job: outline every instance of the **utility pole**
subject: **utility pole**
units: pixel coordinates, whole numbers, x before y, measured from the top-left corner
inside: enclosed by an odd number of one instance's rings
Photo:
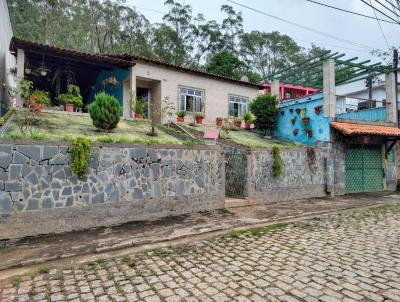
[[[395,101],[396,99],[395,107],[394,107],[397,112],[398,108],[398,69],[399,56],[398,51],[395,47],[393,50],[393,66],[394,70],[395,86]],[[399,128],[399,118],[397,118],[397,125]]]

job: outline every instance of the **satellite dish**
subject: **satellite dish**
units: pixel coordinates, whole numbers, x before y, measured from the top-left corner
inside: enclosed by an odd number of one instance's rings
[[[249,78],[245,75],[243,75],[240,80],[244,82],[249,82]]]

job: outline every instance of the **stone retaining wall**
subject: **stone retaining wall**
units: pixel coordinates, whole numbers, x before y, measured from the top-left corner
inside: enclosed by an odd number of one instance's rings
[[[282,166],[282,176],[278,177],[274,177],[272,173],[273,158],[271,150],[252,150],[248,156],[249,166],[248,198],[253,202],[258,203],[263,203],[281,201],[305,198],[320,197],[326,196],[326,172],[324,166],[324,156],[322,151],[315,149],[315,153],[316,157],[314,162],[307,159],[307,153],[305,148],[299,148],[297,149],[281,150]]]
[[[14,238],[60,232],[64,232],[100,226],[104,226],[132,221],[140,221],[204,210],[219,209],[224,207],[224,160],[220,148],[216,146],[141,146],[115,144],[93,144],[90,159],[90,172],[85,180],[80,180],[72,174],[70,167],[70,148],[68,144],[58,143],[44,143],[20,141],[3,141],[0,147],[0,239]]]

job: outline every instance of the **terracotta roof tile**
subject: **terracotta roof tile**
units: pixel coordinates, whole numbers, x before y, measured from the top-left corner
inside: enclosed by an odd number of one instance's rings
[[[383,136],[400,137],[400,129],[395,127],[383,126],[378,125],[362,124],[351,123],[337,122],[331,122],[331,126],[341,132],[345,135],[374,135]]]

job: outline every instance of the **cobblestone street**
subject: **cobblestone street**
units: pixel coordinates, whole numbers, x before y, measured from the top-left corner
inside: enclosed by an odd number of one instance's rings
[[[25,276],[11,278],[0,284],[0,301],[203,301],[400,301],[400,206],[384,206],[372,209],[356,211],[343,214],[333,214],[290,224],[281,224],[244,231],[232,231],[229,235],[200,242],[189,246],[152,250],[122,258],[98,260],[79,267],[66,267],[62,269],[42,268]]]

